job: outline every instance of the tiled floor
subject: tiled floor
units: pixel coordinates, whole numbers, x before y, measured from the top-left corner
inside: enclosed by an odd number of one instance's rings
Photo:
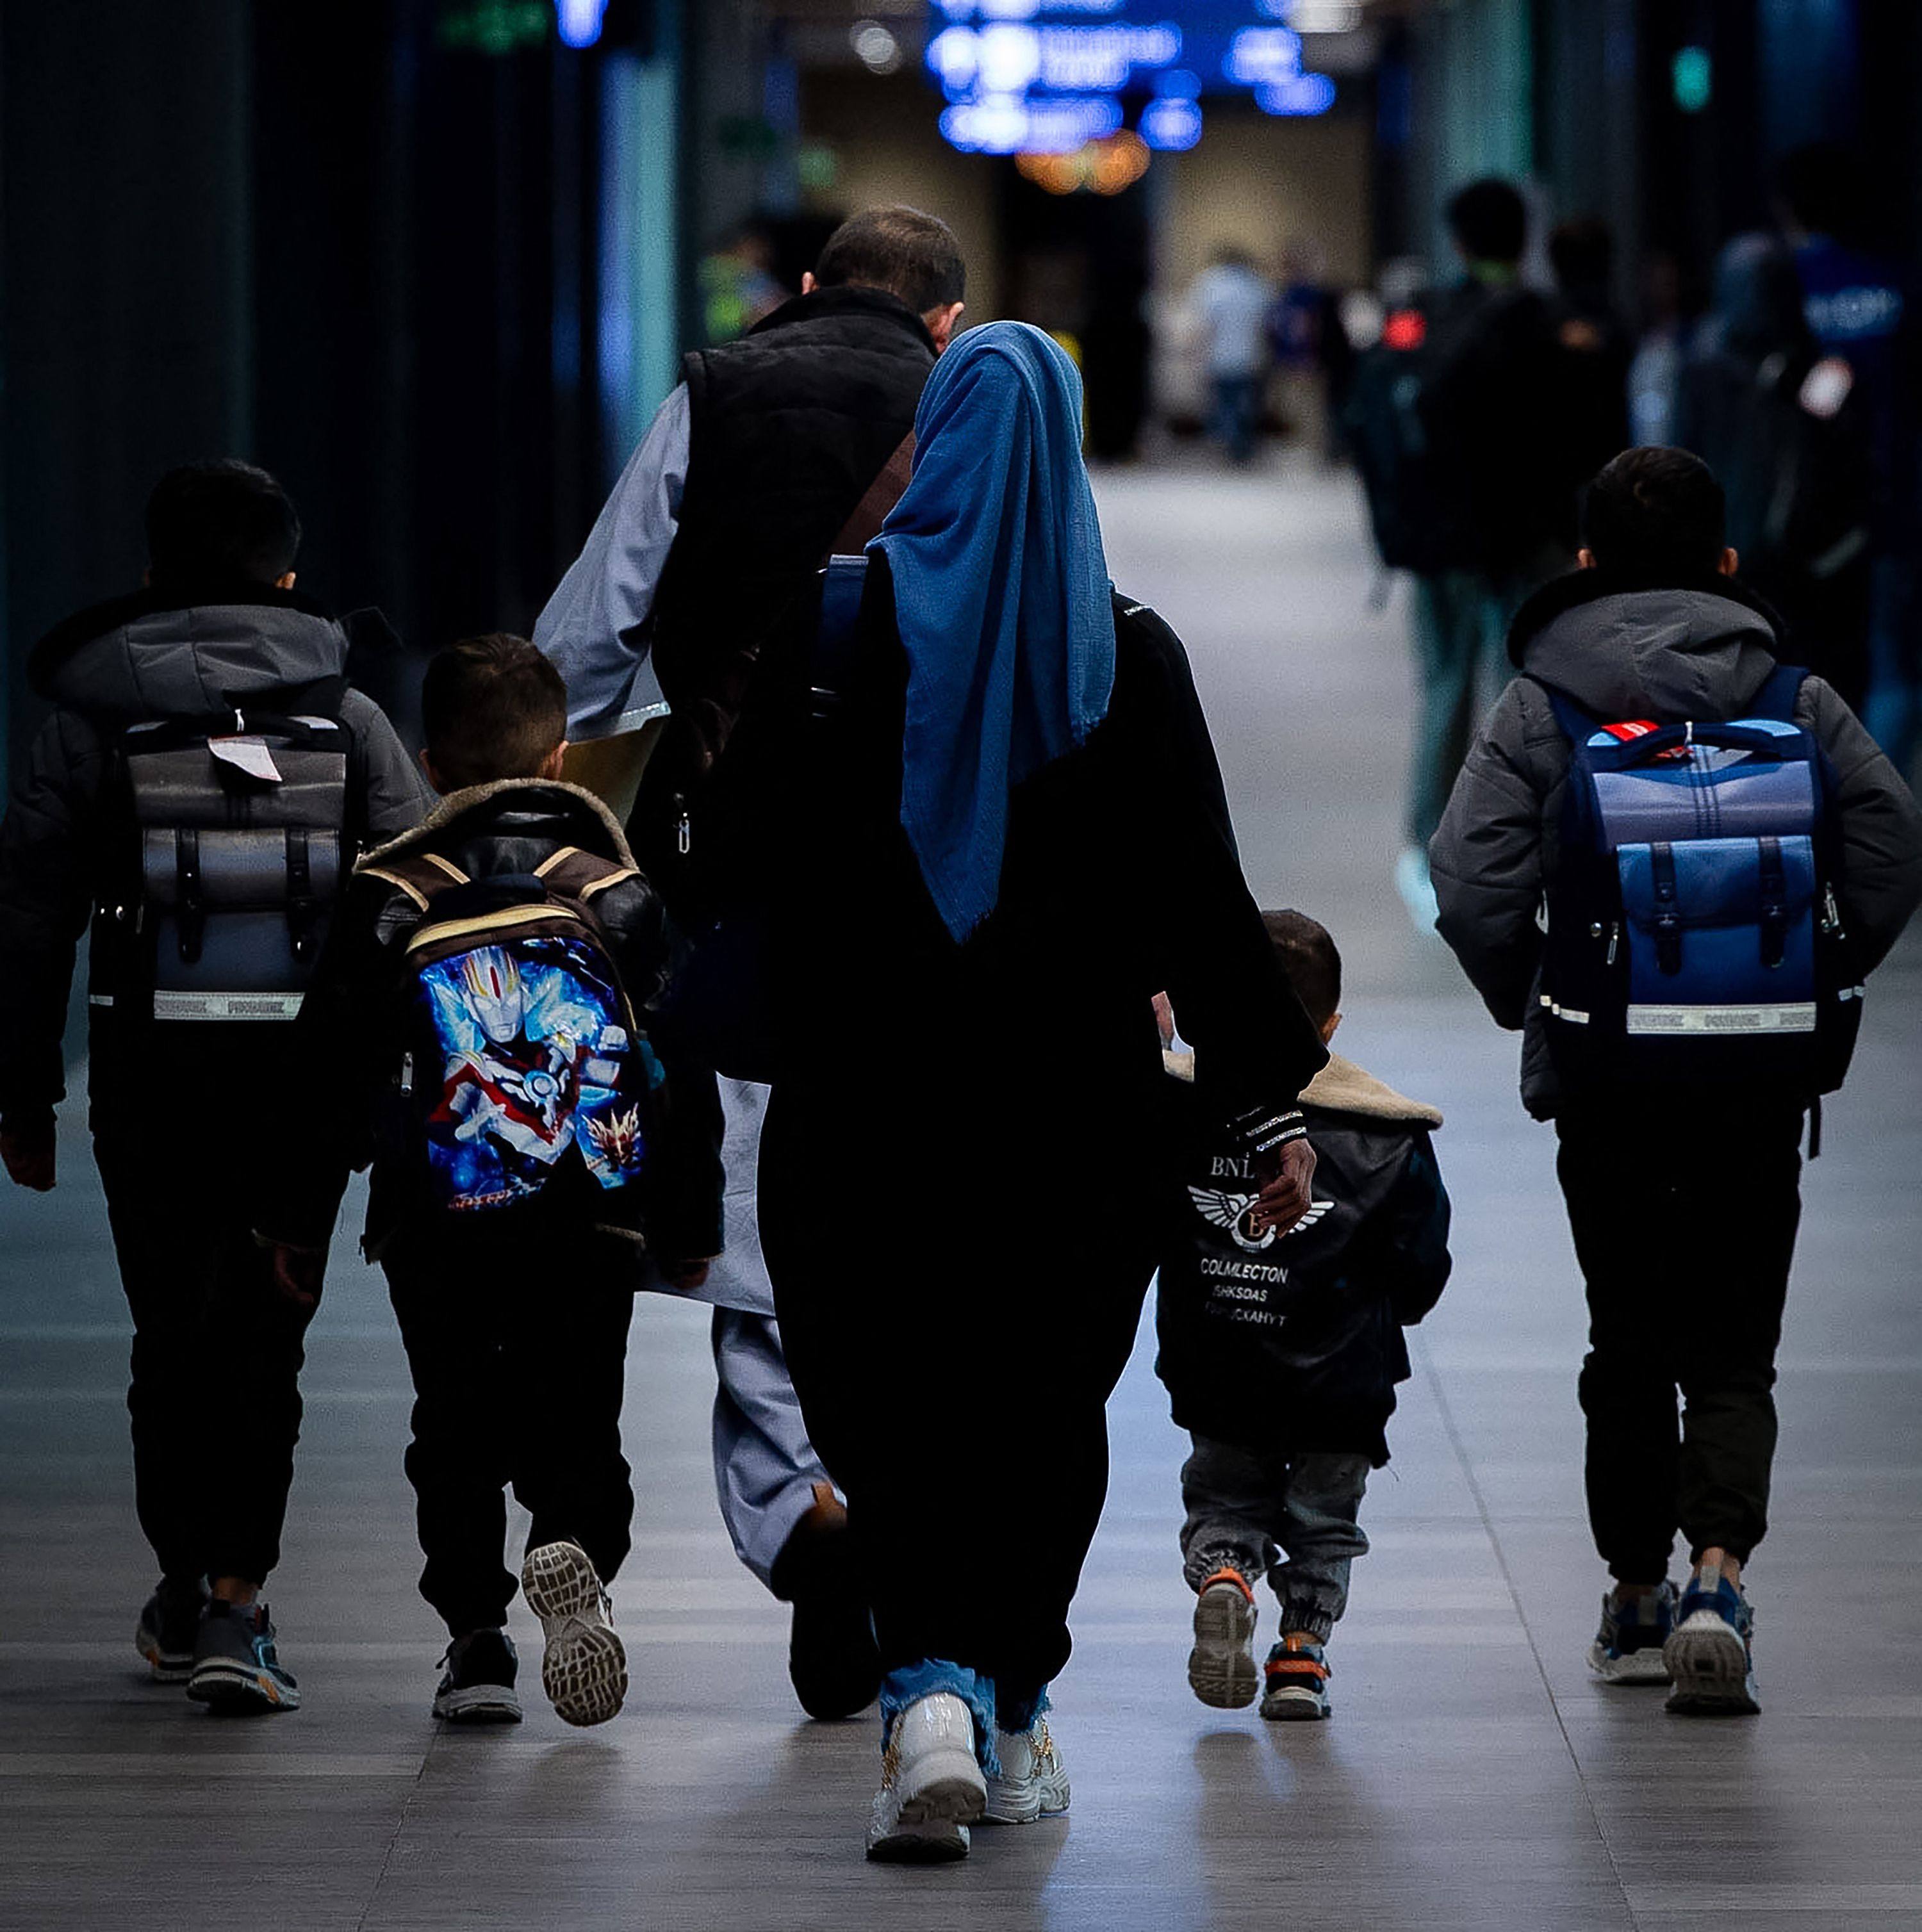
[[[1375,1539],[1333,1650],[1338,1714],[1326,1727],[1272,1726],[1195,1705],[1183,1681],[1187,1607],[1173,1552],[1179,1450],[1143,1347],[1114,1405],[1115,1484],[1077,1614],[1077,1654],[1056,1695],[1077,1796],[1071,1821],[980,1836],[966,1866],[921,1873],[866,1867],[857,1840],[875,1769],[875,1725],[802,1723],[784,1682],[784,1618],[734,1562],[713,1510],[706,1446],[710,1372],[699,1310],[644,1303],[636,1320],[626,1432],[641,1482],[639,1537],[617,1600],[635,1672],[628,1712],[601,1732],[570,1733],[542,1708],[511,1732],[438,1735],[425,1712],[442,1639],[412,1587],[417,1562],[400,1463],[407,1411],[404,1365],[374,1274],[341,1263],[311,1348],[310,1413],[275,1612],[309,1701],[297,1716],[224,1726],[140,1679],[128,1637],[152,1574],[132,1520],[123,1407],[124,1316],[83,1142],[74,1136],[55,1198],[0,1198],[0,1928],[1671,1928],[1755,1921],[1783,1932],[1922,1925],[1922,952],[1912,945],[1877,982],[1856,1078],[1828,1113],[1828,1152],[1813,1170],[1783,1364],[1778,1527],[1752,1570],[1767,1714],[1752,1724],[1691,1725],[1664,1718],[1659,1695],[1598,1689],[1581,1666],[1600,1585],[1581,1520],[1573,1372],[1581,1343],[1578,1283],[1551,1181],[1551,1144],[1515,1101],[1513,1043],[1488,1026],[1436,946],[1410,932],[1389,884],[1407,701],[1398,613],[1371,614],[1354,506],[1344,487],[1299,476],[1113,478],[1102,489],[1115,574],[1182,630],[1217,727],[1251,875],[1261,897],[1325,916],[1349,957],[1344,1048],[1449,1113],[1440,1147],[1457,1204],[1457,1280],[1428,1324],[1365,1517]],[[994,1444],[994,1480],[1020,1466]]]

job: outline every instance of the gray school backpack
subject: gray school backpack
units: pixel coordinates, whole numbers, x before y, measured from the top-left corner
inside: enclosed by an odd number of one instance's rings
[[[113,1010],[121,1023],[284,1022],[296,1018],[341,888],[356,856],[358,744],[335,712],[344,685],[335,681],[209,716],[168,718],[132,724],[117,744],[110,838],[119,850],[95,916],[90,1004]]]

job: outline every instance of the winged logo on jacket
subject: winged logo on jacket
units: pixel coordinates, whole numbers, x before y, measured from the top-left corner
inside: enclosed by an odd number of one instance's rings
[[[1300,1220],[1285,1232],[1269,1227],[1257,1235],[1253,1229],[1249,1214],[1259,1196],[1254,1193],[1233,1193],[1190,1185],[1188,1190],[1197,1210],[1209,1224],[1229,1232],[1238,1246],[1250,1252],[1261,1252],[1278,1239],[1311,1227],[1333,1209],[1332,1200],[1314,1200]]]

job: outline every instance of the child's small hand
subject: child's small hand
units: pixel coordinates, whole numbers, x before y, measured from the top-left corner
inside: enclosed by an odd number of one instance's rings
[[[1312,1202],[1311,1185],[1317,1162],[1315,1151],[1305,1138],[1286,1143],[1274,1156],[1276,1173],[1266,1181],[1248,1213],[1251,1226],[1257,1234],[1272,1230],[1282,1234],[1293,1228],[1308,1212]]]
[[[677,1292],[692,1292],[706,1285],[710,1264],[707,1260],[665,1262],[661,1265],[660,1274],[670,1287]]]

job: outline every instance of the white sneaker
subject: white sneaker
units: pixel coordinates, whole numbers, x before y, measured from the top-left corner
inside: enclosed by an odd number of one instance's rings
[[[1207,1580],[1197,1598],[1194,1617],[1194,1645],[1188,1662],[1188,1681],[1198,1700],[1212,1708],[1233,1710],[1253,1704],[1260,1690],[1260,1678],[1251,1651],[1256,1627],[1256,1610],[1251,1588],[1238,1572],[1224,1570]]]
[[[998,1730],[996,1744],[1001,1772],[989,1778],[984,1822],[1017,1824],[1034,1822],[1041,1816],[1065,1814],[1071,1807],[1071,1786],[1045,1718],[1038,1718],[1029,1730],[1016,1733]]]
[[[611,1622],[611,1603],[587,1552],[571,1542],[560,1541],[529,1550],[524,1561],[521,1582],[527,1603],[542,1623],[545,1640],[542,1666],[542,1685],[557,1714],[570,1724],[586,1726],[611,1720],[621,1708],[629,1682],[624,1648]]]
[[[875,1797],[866,1844],[869,1859],[927,1863],[966,1857],[969,1848],[968,1825],[982,1819],[987,1798],[987,1782],[977,1759],[974,1718],[966,1703],[953,1694],[935,1694],[915,1701],[896,1717],[883,1759],[883,1782]]]

